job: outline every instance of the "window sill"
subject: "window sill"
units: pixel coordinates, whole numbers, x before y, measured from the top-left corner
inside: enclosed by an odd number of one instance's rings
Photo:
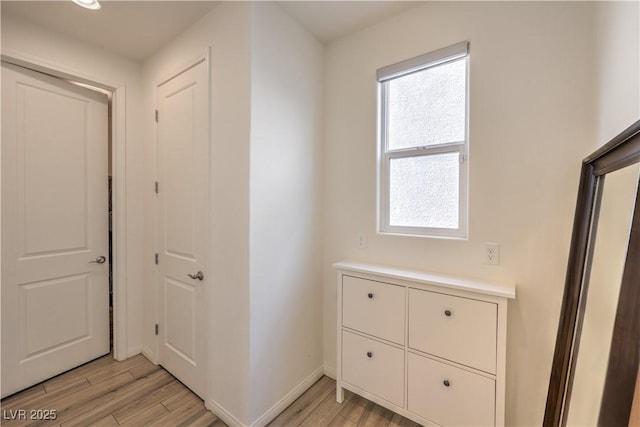
[[[468,241],[469,239],[468,235],[462,236],[433,235],[429,234],[420,234],[408,232],[382,231],[378,230],[376,234],[383,236],[403,237],[416,238],[428,239],[449,240]]]

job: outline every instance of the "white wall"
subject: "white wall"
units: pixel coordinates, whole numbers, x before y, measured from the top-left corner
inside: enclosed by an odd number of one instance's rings
[[[324,297],[325,305],[324,334],[325,364],[335,370],[336,286],[332,262],[348,259],[435,271],[456,275],[516,282],[518,299],[509,304],[507,362],[506,425],[541,425],[562,295],[581,159],[590,152],[596,141],[593,38],[593,3],[517,2],[431,2],[333,43],[326,48],[325,158]],[[376,235],[376,68],[464,40],[470,41],[470,221],[468,241]],[[482,264],[483,242],[500,242],[501,258],[499,267]],[[367,249],[357,249],[357,232],[366,232]]]
[[[321,182],[322,152],[321,143],[323,46],[274,3],[258,2],[253,5],[251,82],[250,253],[250,314],[251,318],[250,371],[250,421],[256,421],[307,378],[316,379],[322,368],[322,293],[321,270],[322,245],[321,226]],[[285,408],[281,406],[273,416]]]
[[[143,68],[146,111],[155,109],[155,84],[168,77],[211,48],[211,117],[210,121],[211,143],[211,188],[211,233],[208,311],[209,315],[208,333],[209,347],[209,398],[243,423],[248,420],[249,311],[249,171],[250,105],[250,31],[251,19],[249,3],[222,3],[205,16],[169,45],[146,61]],[[146,122],[147,183],[150,189],[155,177],[155,127],[151,114]],[[155,340],[151,327],[156,321],[156,309],[153,298],[145,300],[145,346],[152,354],[155,350]],[[145,295],[156,297],[157,288],[152,261],[150,257],[146,266]],[[154,225],[149,221],[146,228],[146,242],[149,253],[153,253],[154,237]],[[156,212],[155,200],[152,195],[146,199],[147,213]]]
[[[125,247],[127,264],[126,275],[127,302],[126,306],[127,318],[126,354],[130,356],[140,353],[142,341],[142,317],[141,313],[143,273],[142,265],[143,253],[143,220],[144,216],[142,200],[143,170],[138,166],[144,163],[144,152],[140,143],[142,132],[140,124],[141,104],[141,72],[139,64],[87,44],[47,30],[9,14],[2,13],[2,52],[11,56],[17,56],[35,64],[117,87],[126,86],[126,169],[127,179],[126,216],[127,228]]]
[[[274,3],[222,3],[170,44],[145,62],[143,69],[146,110],[153,111],[155,84],[170,75],[211,47],[211,258],[209,314],[209,398],[239,422],[269,421],[264,415],[308,377],[322,370],[322,306],[320,216],[322,46]],[[146,121],[147,182],[150,186],[155,179],[155,125],[150,115]],[[152,260],[146,264],[145,295],[156,295],[156,286]],[[153,299],[146,299],[144,324],[156,323],[156,307]],[[151,254],[154,246],[154,224],[149,220],[146,230],[146,244]],[[156,354],[155,337],[145,329],[145,350],[152,355]],[[145,199],[148,213],[155,211],[155,198],[151,196]]]
[[[598,69],[598,97],[597,101],[598,109],[598,145],[603,145],[627,127],[640,118],[640,2],[632,1],[596,2],[596,53]]]

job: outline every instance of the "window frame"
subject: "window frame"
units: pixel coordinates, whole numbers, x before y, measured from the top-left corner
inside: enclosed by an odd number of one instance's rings
[[[421,237],[450,238],[464,239],[468,238],[468,197],[469,96],[469,67],[468,42],[465,41],[404,61],[377,70],[378,92],[378,210],[378,232],[384,234],[403,235]],[[465,73],[465,125],[464,140],[432,145],[391,150],[388,149],[388,110],[389,82],[394,79],[458,60],[464,60],[466,68]],[[445,153],[459,153],[458,214],[458,228],[417,227],[409,226],[390,225],[390,164],[392,159],[418,157],[442,154]]]

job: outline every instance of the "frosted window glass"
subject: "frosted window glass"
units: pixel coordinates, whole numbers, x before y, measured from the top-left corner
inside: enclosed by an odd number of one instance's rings
[[[389,225],[394,226],[442,228],[453,229],[458,228],[459,188],[459,152],[390,159],[389,202]]]
[[[388,82],[388,149],[392,150],[461,141],[465,140],[465,130],[466,98],[465,94],[466,78],[466,60],[458,60],[394,79]]]

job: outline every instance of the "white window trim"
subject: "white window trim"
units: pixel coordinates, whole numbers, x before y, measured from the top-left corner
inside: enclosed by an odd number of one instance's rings
[[[404,61],[381,68],[377,71],[378,87],[378,191],[378,233],[387,234],[421,237],[468,239],[468,186],[469,104],[469,75],[468,42],[465,41]],[[386,111],[388,95],[388,82],[394,78],[433,67],[448,62],[458,60],[466,57],[466,85],[465,140],[450,143],[387,151],[388,133],[388,115]],[[459,152],[460,159],[459,178],[459,193],[458,214],[459,228],[454,229],[425,227],[393,226],[389,224],[389,167],[391,159]]]

